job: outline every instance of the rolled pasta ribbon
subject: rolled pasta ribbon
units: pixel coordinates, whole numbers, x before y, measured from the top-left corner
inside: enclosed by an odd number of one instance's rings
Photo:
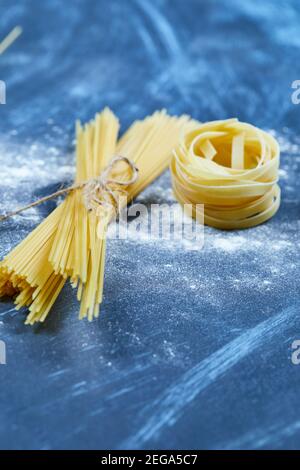
[[[280,151],[278,143],[273,136],[252,125],[240,122],[236,118],[205,123],[182,135],[180,142],[174,151],[171,163],[171,171],[174,194],[179,202],[184,205],[188,204],[193,206],[193,216],[196,217],[203,209],[200,205],[204,205],[204,224],[221,229],[239,229],[253,227],[270,219],[278,210],[280,203],[280,189],[277,183],[280,158]]]

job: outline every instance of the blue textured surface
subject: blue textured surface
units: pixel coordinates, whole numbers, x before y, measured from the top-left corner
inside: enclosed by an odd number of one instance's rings
[[[24,33],[0,59],[0,78],[7,82],[7,104],[0,107],[1,211],[31,201],[32,197],[48,194],[58,183],[70,180],[73,162],[73,125],[76,118],[88,119],[105,105],[111,106],[121,119],[123,130],[131,121],[164,106],[172,113],[188,113],[202,121],[236,116],[266,129],[272,129],[282,145],[281,183],[283,194],[281,209],[272,221],[249,231],[226,233],[206,228],[204,250],[191,252],[188,247],[138,241],[109,241],[105,283],[105,299],[99,321],[89,324],[77,320],[78,306],[71,288],[65,288],[45,326],[33,328],[23,326],[24,312],[15,314],[11,302],[0,302],[0,338],[7,344],[7,366],[0,366],[0,448],[73,448],[299,448],[300,432],[299,391],[300,366],[291,365],[291,343],[300,338],[299,317],[300,142],[299,137],[300,107],[291,103],[291,82],[300,78],[300,9],[298,1],[145,0],[19,1],[0,0],[1,36],[17,24],[23,25]],[[54,207],[52,203],[0,226],[2,256],[31,230]],[[140,198],[145,202],[172,202],[167,173]]]

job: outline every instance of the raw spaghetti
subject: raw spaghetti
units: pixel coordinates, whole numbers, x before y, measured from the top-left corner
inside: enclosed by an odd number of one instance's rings
[[[84,189],[78,188],[69,193],[65,200],[24,240],[4,258],[0,265],[0,296],[14,296],[17,310],[25,306],[29,308],[29,314],[26,320],[27,325],[44,321],[68,278],[77,290],[77,297],[80,302],[80,318],[86,317],[90,320],[99,315],[99,307],[102,301],[106,243],[105,235],[108,224],[115,216],[116,205],[112,200],[117,200],[126,190],[127,201],[131,200],[169,166],[172,149],[178,144],[180,132],[185,128],[190,128],[196,125],[186,117],[170,117],[165,111],[157,112],[143,120],[135,122],[118,142],[119,121],[109,109],[105,109],[90,122],[82,126],[79,121],[76,126],[76,183],[98,177],[117,154],[128,159],[139,169],[139,177],[135,183],[127,186],[114,183],[95,198],[96,210],[86,207]],[[130,168],[121,161],[113,169],[110,178],[121,183],[131,180]]]

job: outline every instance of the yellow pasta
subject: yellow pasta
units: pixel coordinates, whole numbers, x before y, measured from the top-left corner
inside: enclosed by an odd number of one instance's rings
[[[79,124],[77,128],[77,165],[86,160],[86,153],[90,154],[89,160],[94,162],[85,170],[84,179],[93,177],[102,172],[114,155],[121,155],[137,165],[139,172],[138,182],[126,189],[126,203],[131,200],[157,177],[168,166],[172,150],[178,141],[180,131],[188,122],[187,117],[170,117],[164,112],[158,112],[142,121],[135,122],[115,147],[117,126],[102,126],[102,131],[93,135],[92,126],[88,132],[83,132]],[[115,214],[113,206],[102,208],[98,214],[88,212],[80,196],[78,190],[76,199],[72,193],[69,197],[73,198],[76,207],[72,212],[66,207],[66,213],[57,232],[55,241],[49,258],[55,271],[71,278],[72,285],[77,289],[77,298],[81,302],[80,313],[80,318],[86,317],[90,320],[99,315],[99,306],[102,301],[106,243],[105,236],[108,224],[113,218]],[[124,166],[120,165],[114,169],[113,178],[120,181],[125,181],[129,179],[128,171],[124,170]],[[73,237],[68,233],[65,220],[69,219],[69,225],[74,228],[75,233]],[[119,191],[118,185],[114,185],[112,189],[115,193]],[[99,148],[103,154],[99,161]],[[109,142],[114,144],[110,149]],[[110,141],[104,142],[109,137]],[[104,148],[108,150],[103,153]]]
[[[222,229],[238,229],[252,227],[262,223],[271,218],[279,208],[280,202],[280,189],[278,185],[278,172],[280,157],[279,145],[273,136],[249,124],[240,122],[236,118],[227,120],[210,122],[199,126],[182,135],[180,142],[176,148],[171,164],[171,169],[173,189],[176,197],[181,204],[193,204],[193,216],[203,209],[199,206],[204,204],[204,218],[205,224]]]
[[[4,53],[14,42],[22,33],[22,27],[20,26],[15,26],[10,32],[0,43],[0,55]]]
[[[107,226],[115,215],[114,204],[104,204],[112,198],[109,193],[105,195],[106,201],[102,200],[96,210],[89,210],[84,200],[84,189],[78,188],[70,193],[62,204],[57,207],[32,233],[7,255],[0,264],[0,296],[15,296],[16,309],[26,306],[30,309],[26,323],[44,322],[68,277],[77,292],[77,297],[80,302],[80,318],[86,317],[90,320],[99,315],[99,307],[102,301],[106,244],[105,237]],[[165,111],[158,112],[142,121],[135,122],[117,143],[119,125],[118,120],[108,108],[97,115],[94,120],[82,127],[80,123],[76,124],[77,143],[76,148],[76,184],[99,176],[116,155],[126,157],[139,168],[139,176],[135,184],[125,187],[128,201],[132,199],[158,176],[169,164],[172,150],[178,143],[181,129],[194,127],[194,123],[185,116],[180,118],[168,116]],[[129,169],[120,162],[112,170],[112,177],[121,182],[127,182]],[[124,188],[114,183],[109,189],[113,196],[123,194]]]

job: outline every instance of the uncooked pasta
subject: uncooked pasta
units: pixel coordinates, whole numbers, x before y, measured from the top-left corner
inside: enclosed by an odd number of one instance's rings
[[[203,212],[204,205],[204,220],[205,224],[222,229],[238,229],[252,227],[262,223],[271,218],[279,208],[280,202],[280,189],[277,183],[280,154],[279,145],[273,136],[249,124],[240,122],[236,119],[223,120],[205,123],[192,130],[183,133],[180,142],[174,151],[174,155],[171,164],[172,183],[175,195],[180,203],[192,205],[193,209],[193,215],[197,217],[197,211]]]
[[[180,132],[186,127],[194,126],[193,121],[189,121],[188,117],[170,117],[165,111],[157,112],[142,121],[135,122],[118,142],[119,122],[110,109],[106,109],[83,127],[79,121],[76,126],[76,176],[75,185],[79,186],[70,192],[64,201],[24,240],[8,254],[0,264],[0,296],[14,296],[17,309],[28,306],[29,312],[26,323],[44,322],[68,277],[77,292],[77,297],[80,302],[80,318],[86,317],[90,320],[99,315],[99,307],[102,301],[107,227],[120,208],[118,204],[125,190],[128,202],[132,199],[157,177],[169,165],[172,149],[178,144]],[[87,184],[80,187],[81,182],[90,181],[107,172],[107,184],[97,182],[92,188]],[[138,179],[128,185],[132,177],[131,172],[136,166],[138,170]],[[91,193],[86,195],[89,188]]]
[[[15,26],[10,32],[0,43],[0,55],[4,53],[14,42],[22,33],[22,28],[19,26]]]

